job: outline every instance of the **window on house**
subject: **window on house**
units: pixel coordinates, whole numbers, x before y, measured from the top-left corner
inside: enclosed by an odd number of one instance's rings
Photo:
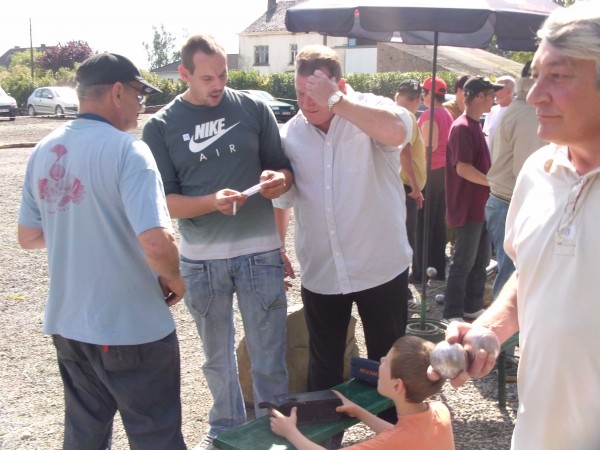
[[[298,49],[297,44],[290,44],[290,60],[289,64],[292,65],[296,64],[295,63],[295,60],[297,56],[298,52]]]
[[[268,65],[269,63],[268,46],[264,45],[254,46],[254,65]]]

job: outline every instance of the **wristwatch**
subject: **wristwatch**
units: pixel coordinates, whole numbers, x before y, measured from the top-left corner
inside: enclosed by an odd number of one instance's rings
[[[338,91],[331,94],[328,99],[328,109],[331,111],[334,105],[338,104],[342,99],[344,94]]]

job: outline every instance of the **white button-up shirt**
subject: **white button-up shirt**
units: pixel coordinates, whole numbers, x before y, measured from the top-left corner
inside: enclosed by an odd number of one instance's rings
[[[333,118],[328,133],[324,133],[306,121],[300,112],[281,129],[285,153],[290,160],[294,172],[295,186],[274,202],[276,207],[285,208],[294,207],[296,253],[301,266],[302,285],[309,290],[321,294],[345,294],[375,287],[388,282],[406,270],[411,262],[412,252],[407,240],[406,225],[405,193],[400,177],[400,147],[386,147],[376,142],[350,122],[337,116]],[[406,144],[411,138],[411,121],[407,112],[388,99],[370,94],[355,93],[348,88],[348,93],[354,102],[391,109],[402,119],[407,130]]]

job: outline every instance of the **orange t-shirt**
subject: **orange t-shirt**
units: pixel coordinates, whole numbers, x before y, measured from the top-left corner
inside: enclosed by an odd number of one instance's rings
[[[370,440],[348,447],[344,450],[451,450],[455,450],[450,414],[446,406],[440,402],[431,402],[428,409],[423,412],[399,417],[397,424],[393,428],[379,434]]]

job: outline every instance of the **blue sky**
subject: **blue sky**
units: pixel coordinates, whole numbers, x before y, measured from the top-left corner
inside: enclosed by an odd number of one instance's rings
[[[176,45],[180,46],[187,36],[198,33],[211,33],[231,53],[238,53],[238,40],[236,35],[264,13],[267,8],[267,0],[165,0],[161,1],[121,0],[100,0],[96,2],[69,0],[4,0],[0,20],[2,32],[0,36],[0,55],[15,46],[30,47],[29,17],[31,18],[33,46],[55,45],[73,40],[86,40],[93,50],[119,53],[129,58],[140,68],[147,69],[147,58],[142,42],[152,43],[153,35],[152,26],[164,25],[165,29],[177,38]]]

